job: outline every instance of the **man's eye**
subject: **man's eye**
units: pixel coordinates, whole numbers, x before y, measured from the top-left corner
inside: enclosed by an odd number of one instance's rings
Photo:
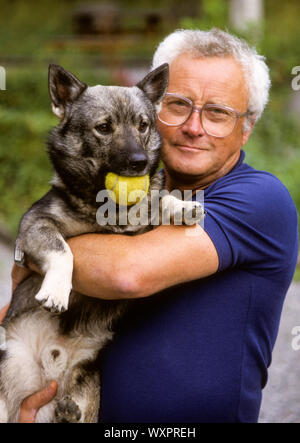
[[[184,106],[188,106],[188,105],[187,103],[183,101],[177,100],[178,101],[173,101],[175,102],[171,103],[177,106],[182,106],[180,107]]]
[[[107,134],[112,132],[112,128],[110,124],[108,123],[103,123],[95,126],[95,129],[98,133],[103,134]]]
[[[165,104],[168,106],[173,107],[177,106],[178,107],[185,107],[190,105],[184,101],[180,100],[170,100],[165,102]]]
[[[232,113],[228,110],[216,107],[213,107],[209,108],[209,110],[210,112],[216,114],[214,115],[226,116],[230,116]]]
[[[149,125],[148,126],[148,122],[144,121],[141,121],[139,125],[139,131],[143,133],[146,132],[147,129]]]
[[[234,114],[226,110],[222,109],[215,107],[217,108],[206,108],[204,112],[204,116],[209,119],[212,120],[214,119],[216,121],[225,121],[234,118]]]

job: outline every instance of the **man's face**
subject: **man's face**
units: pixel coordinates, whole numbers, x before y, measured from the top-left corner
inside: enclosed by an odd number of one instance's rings
[[[167,174],[167,179],[171,178],[173,182],[192,183],[199,184],[204,187],[209,185],[218,178],[226,174],[238,160],[241,148],[248,139],[251,131],[243,132],[244,118],[239,118],[236,126],[231,134],[224,138],[216,138],[205,133],[201,125],[199,113],[194,111],[188,121],[179,127],[171,127],[159,122],[159,128],[164,140],[162,152],[162,158]],[[181,54],[170,66],[170,75],[168,92],[179,94],[188,98],[193,101],[194,105],[202,107],[205,103],[225,105],[243,114],[247,110],[248,102],[248,91],[242,68],[232,57],[206,57],[196,58],[189,54]]]

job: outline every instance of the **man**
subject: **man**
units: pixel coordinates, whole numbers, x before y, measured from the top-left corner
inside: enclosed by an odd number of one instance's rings
[[[74,255],[74,288],[88,296],[111,299],[120,298],[135,299],[131,310],[119,326],[114,340],[108,347],[101,364],[102,389],[101,404],[101,422],[256,422],[258,417],[262,390],[267,380],[267,368],[271,361],[271,353],[276,339],[283,301],[293,276],[298,252],[298,233],[296,209],[287,190],[273,175],[253,169],[245,163],[242,149],[267,102],[270,83],[268,71],[263,59],[245,43],[226,33],[214,29],[208,32],[196,31],[178,31],[165,38],[154,55],[154,67],[164,62],[170,63],[170,78],[168,90],[159,115],[159,126],[164,140],[162,152],[167,189],[203,189],[206,214],[204,229],[197,227],[197,235],[188,235],[191,229],[180,226],[161,226],[154,230],[136,237],[112,235],[87,235],[70,239],[69,244]],[[37,408],[55,395],[56,386],[54,382],[45,390],[26,399],[21,410],[21,421],[32,421]],[[12,275],[16,285],[26,274],[14,267]]]

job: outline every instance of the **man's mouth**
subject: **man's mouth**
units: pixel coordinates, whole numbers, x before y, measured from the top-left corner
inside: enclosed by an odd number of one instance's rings
[[[203,151],[207,151],[208,149],[206,148],[194,146],[179,143],[175,143],[174,146],[178,149],[185,152],[189,152],[193,153]]]

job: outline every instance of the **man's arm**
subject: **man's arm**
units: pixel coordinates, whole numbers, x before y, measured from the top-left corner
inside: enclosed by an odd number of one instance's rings
[[[1,323],[3,320],[9,307],[9,304],[6,305],[6,306],[0,309],[0,326],[1,324]]]
[[[68,240],[74,256],[74,264],[73,281],[74,289],[92,297],[111,299],[148,296],[170,286],[210,275],[217,271],[218,265],[218,256],[214,246],[208,235],[199,226],[191,228],[170,226],[161,226],[148,233],[133,237],[121,235],[91,234],[72,238]],[[38,409],[51,400],[55,396],[57,388],[56,382],[52,381],[49,386],[25,399],[21,405],[19,422],[34,422]],[[28,270],[14,266],[12,274],[13,287],[28,276]],[[0,322],[4,318],[8,305],[0,311]],[[186,235],[192,229],[196,229],[198,235],[194,236]],[[32,266],[34,271],[38,271],[36,267]]]
[[[12,289],[11,294],[13,295],[14,291],[19,284],[31,274],[32,270],[36,272],[40,272],[39,271],[35,266],[31,271],[30,269],[18,267],[15,263],[14,265],[11,273],[12,285]],[[3,320],[7,312],[10,305],[10,303],[7,304],[7,305],[0,309],[0,325]]]
[[[192,227],[180,226],[161,226],[147,233],[135,236],[98,234],[90,234],[72,238],[68,242],[74,256],[73,286],[75,290],[92,297],[108,299],[133,298],[145,297],[171,286],[211,275],[218,270],[218,256],[215,248],[210,238],[198,224]],[[189,235],[192,231],[194,235]]]

